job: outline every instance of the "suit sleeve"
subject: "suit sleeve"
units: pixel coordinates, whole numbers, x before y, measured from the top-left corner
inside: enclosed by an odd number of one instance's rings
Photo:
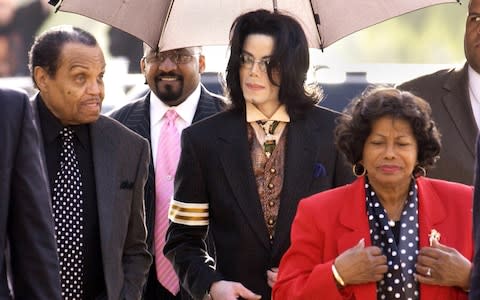
[[[134,185],[132,204],[130,217],[123,258],[123,266],[125,282],[123,287],[125,299],[140,299],[145,282],[146,282],[148,271],[152,262],[152,258],[147,249],[146,240],[147,231],[145,225],[144,194],[144,186],[147,178],[149,161],[150,159],[148,142],[142,138],[141,149],[141,153],[138,162],[136,179]]]
[[[473,214],[473,229],[474,241],[475,245],[473,263],[471,284],[469,296],[469,299],[480,299],[480,226],[480,171],[480,140],[477,136],[477,148],[476,169],[474,191]]]
[[[316,223],[315,208],[309,207],[301,200],[298,209],[297,214],[292,225],[291,238],[291,245],[289,249],[283,257],[280,264],[278,278],[273,290],[273,299],[287,299],[291,300],[304,299],[314,299],[321,295],[323,299],[343,299],[336,285],[331,269],[333,262],[332,260],[325,261],[322,257],[323,249],[326,243],[325,239],[324,230],[315,225]]]
[[[167,231],[166,242],[164,249],[165,256],[171,261],[183,287],[191,294],[194,299],[202,299],[209,290],[212,283],[221,280],[222,276],[215,270],[215,262],[207,253],[206,241],[209,221],[208,210],[208,194],[200,160],[187,132],[183,130],[182,137],[182,152],[176,174],[174,199],[170,204],[169,218],[171,222]]]
[[[13,113],[9,118],[18,118],[19,124],[13,126],[7,134],[12,136],[6,143],[11,143],[13,149],[5,150],[15,152],[10,182],[10,202],[8,224],[8,234],[11,253],[11,261],[14,293],[16,299],[61,299],[60,290],[59,265],[54,234],[54,227],[46,172],[41,155],[38,132],[33,122],[31,107],[25,94],[22,99],[14,99],[23,104],[19,114]],[[15,146],[14,139],[18,142]]]

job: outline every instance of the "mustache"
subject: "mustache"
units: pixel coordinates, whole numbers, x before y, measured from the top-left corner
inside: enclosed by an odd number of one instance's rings
[[[177,80],[183,80],[184,77],[180,74],[177,74],[173,72],[162,72],[155,76],[156,81],[161,81],[162,79],[162,77],[168,77],[175,78]]]

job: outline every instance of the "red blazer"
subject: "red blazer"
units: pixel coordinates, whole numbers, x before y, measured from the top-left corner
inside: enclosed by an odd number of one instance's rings
[[[376,299],[376,283],[347,286],[341,294],[337,288],[331,270],[331,266],[335,258],[344,251],[354,246],[363,238],[366,246],[371,246],[368,221],[366,216],[364,178],[359,178],[354,183],[314,195],[301,201],[291,230],[291,246],[282,259],[277,282],[273,290],[273,299],[284,300],[306,299],[310,300],[319,299],[352,299],[363,300]],[[428,235],[433,228],[441,233],[441,243],[454,248],[472,262],[473,252],[472,225],[472,206],[473,188],[462,184],[425,178],[417,179],[419,199],[419,231],[420,249],[428,245]],[[467,299],[467,294],[458,288],[436,286],[420,284],[420,299],[451,300]]]

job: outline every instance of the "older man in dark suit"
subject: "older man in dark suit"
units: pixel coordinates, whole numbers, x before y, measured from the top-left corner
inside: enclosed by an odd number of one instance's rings
[[[166,116],[173,112],[177,115],[174,125],[177,132],[174,138],[179,141],[180,132],[189,125],[214,114],[222,110],[225,104],[222,98],[209,92],[200,82],[200,77],[205,68],[205,58],[201,52],[201,47],[182,48],[163,52],[159,52],[144,44],[144,55],[140,62],[141,69],[150,88],[150,92],[144,97],[113,112],[111,116],[150,141],[152,152],[152,158],[149,170],[149,176],[145,189],[146,220],[148,231],[147,242],[156,259],[156,263],[152,264],[144,296],[145,300],[164,299],[189,299],[184,291],[179,291],[178,279],[174,273],[170,265],[164,258],[162,251],[166,227],[168,221],[166,211],[161,211],[162,204],[168,204],[172,195],[174,176],[180,148],[174,148],[165,144],[166,134],[163,130],[168,122]],[[163,154],[165,150],[175,152],[176,157],[170,158]],[[171,174],[165,177],[160,173],[165,169]]]
[[[32,112],[26,94],[12,90],[0,89],[0,140],[2,145],[0,149],[0,265],[0,299],[8,299],[12,296],[16,299],[26,299],[53,300],[60,299],[60,289],[59,266],[54,235],[53,219],[49,200],[50,196],[43,163],[39,150],[39,140],[37,131],[32,120]],[[5,267],[10,271],[12,289],[10,292]],[[9,249],[10,259],[6,259],[6,249]]]
[[[34,109],[41,131],[42,142],[51,189],[53,211],[60,264],[63,299],[140,299],[151,259],[146,247],[146,229],[144,223],[143,189],[147,176],[149,157],[148,142],[113,119],[99,115],[104,94],[103,76],[105,68],[105,60],[101,49],[92,35],[78,28],[67,26],[61,26],[47,30],[37,38],[30,52],[30,64],[33,80],[40,91],[33,101]]]
[[[480,0],[471,0],[469,6],[469,16],[467,17],[464,41],[465,54],[467,61],[461,68],[445,69],[413,80],[400,85],[399,88],[410,91],[426,100],[431,105],[433,117],[442,135],[443,142],[439,160],[427,176],[472,185],[474,177],[475,142],[480,122],[480,56],[478,45],[480,38],[479,32],[480,18]]]

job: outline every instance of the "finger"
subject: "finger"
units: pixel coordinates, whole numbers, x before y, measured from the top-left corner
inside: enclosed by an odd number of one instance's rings
[[[272,283],[276,282],[277,276],[277,272],[272,272],[274,271],[267,270],[267,278],[268,280],[274,282]]]
[[[274,288],[273,287],[275,283],[272,279],[268,278],[267,283],[270,288]]]
[[[365,242],[363,237],[361,240],[360,239],[356,246],[358,248],[364,248],[365,246]]]
[[[277,280],[277,278],[278,272],[272,272],[271,276],[271,280],[274,282],[278,281]]]
[[[435,240],[433,240],[432,243],[432,248],[435,248],[444,251],[448,253],[450,253],[454,252],[454,249],[445,245],[441,244],[439,241]]]
[[[419,256],[434,258],[437,258],[440,250],[437,248],[429,247],[425,247],[421,249],[420,249],[418,257]]]
[[[242,285],[243,284],[238,283],[235,288],[236,291],[238,295],[239,296],[245,299],[250,300],[261,299],[261,296],[254,293]]]
[[[383,277],[383,273],[384,274],[388,271],[388,267],[385,263],[385,265],[380,265],[375,267],[374,272],[376,274],[382,275]]]
[[[428,284],[432,285],[436,283],[434,278],[432,277],[423,276],[423,275],[417,273],[413,275],[417,280],[419,282],[424,284]]]
[[[279,268],[278,267],[274,267],[270,269],[272,272],[278,272]]]
[[[417,260],[417,264],[422,266],[429,267],[434,266],[437,262],[438,260],[435,258],[428,256],[422,255],[418,255]]]
[[[245,288],[242,289],[244,290],[239,291],[238,295],[243,298],[247,300],[254,300],[261,299],[261,296],[256,294],[249,290]]]
[[[429,278],[433,277],[432,276],[433,271],[431,267],[424,265],[417,264],[416,267],[416,273],[422,276]]]
[[[375,256],[371,258],[371,264],[376,265],[374,266],[381,265],[387,265],[387,257],[384,255],[380,255],[382,256]]]
[[[382,249],[378,248],[380,247],[374,246],[369,246],[371,247],[366,247],[365,249],[367,252],[368,253],[374,256],[378,256],[383,255]]]

